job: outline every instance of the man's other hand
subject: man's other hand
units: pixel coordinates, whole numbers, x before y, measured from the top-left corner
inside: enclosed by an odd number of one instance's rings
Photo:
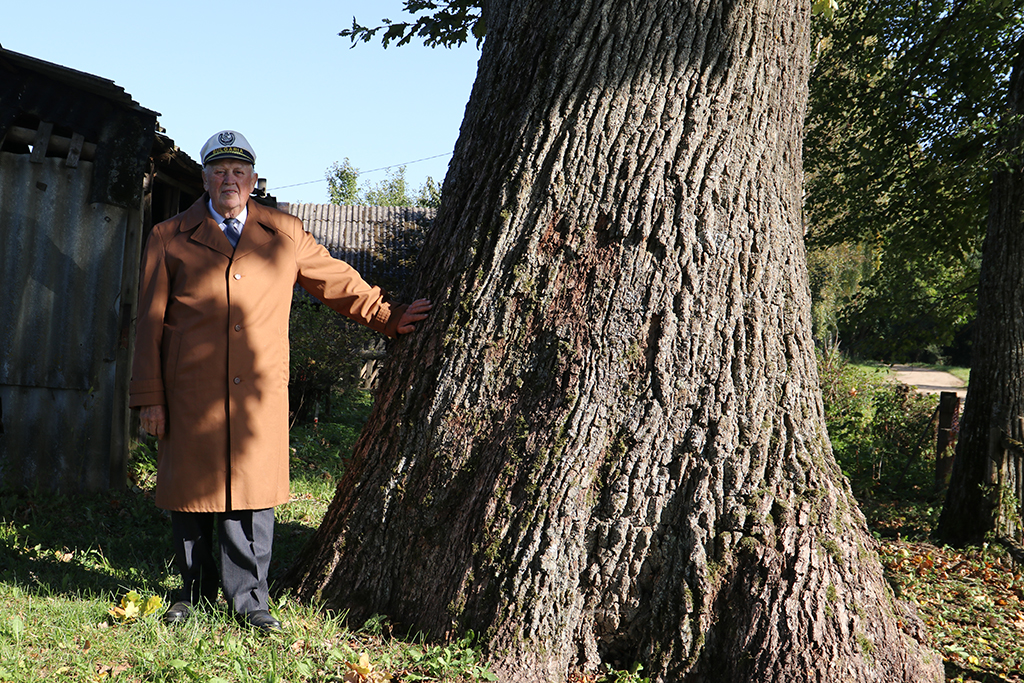
[[[405,334],[415,331],[415,323],[425,319],[429,316],[427,314],[432,308],[432,301],[425,299],[418,299],[409,305],[403,313],[399,321],[397,329],[397,334]]]
[[[142,428],[151,435],[155,436],[159,439],[163,439],[166,429],[167,422],[166,415],[166,409],[164,405],[143,406],[140,411],[140,420]]]

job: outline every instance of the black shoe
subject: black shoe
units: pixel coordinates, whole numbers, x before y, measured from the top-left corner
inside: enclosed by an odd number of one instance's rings
[[[184,601],[177,601],[163,614],[163,619],[166,624],[179,624],[187,621],[191,613],[191,604]]]
[[[247,625],[265,632],[276,631],[281,629],[281,623],[275,618],[271,614],[268,610],[255,610],[241,615],[242,621]]]

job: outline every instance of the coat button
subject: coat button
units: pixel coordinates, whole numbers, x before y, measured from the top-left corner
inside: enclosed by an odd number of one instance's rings
[[[236,331],[240,331],[241,329],[241,325],[237,324],[234,326],[234,330]]]
[[[233,276],[235,280],[240,280],[242,276],[241,274],[237,273]]]
[[[235,377],[233,381],[236,385],[240,383],[241,381],[242,380],[238,377]]]

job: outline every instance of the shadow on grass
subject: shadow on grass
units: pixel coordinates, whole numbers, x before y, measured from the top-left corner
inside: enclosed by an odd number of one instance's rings
[[[27,592],[44,596],[121,596],[129,590],[171,598],[180,584],[174,564],[169,513],[156,508],[153,499],[156,464],[155,443],[140,443],[133,447],[129,466],[132,486],[124,491],[66,496],[44,491],[0,490],[0,583],[15,585]],[[367,392],[352,392],[335,401],[336,410],[318,423],[293,429],[291,463],[293,501],[278,508],[270,576],[271,587],[315,531],[373,402]]]
[[[179,584],[174,566],[169,516],[154,506],[150,495],[134,492],[67,497],[6,491],[0,494],[0,582],[18,586],[27,592],[43,596],[119,596],[130,590],[172,598]],[[271,583],[282,573],[316,528],[297,522],[279,522],[275,527],[275,543],[270,572]]]
[[[145,490],[63,496],[48,492],[0,491],[0,581],[17,585],[24,590],[42,595],[115,595],[129,589],[150,593],[164,593],[171,573],[170,519],[154,506],[150,495]]]
[[[958,665],[947,660],[945,663],[945,677],[947,681],[960,681],[982,683],[1016,683],[1020,679],[1016,677],[1008,678],[996,673],[975,668],[965,668]]]

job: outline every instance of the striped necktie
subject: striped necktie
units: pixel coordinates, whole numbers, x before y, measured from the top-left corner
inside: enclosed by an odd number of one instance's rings
[[[231,244],[233,248],[237,246],[237,243],[240,236],[240,224],[238,220],[234,218],[228,218],[224,220],[225,228],[224,232]]]

